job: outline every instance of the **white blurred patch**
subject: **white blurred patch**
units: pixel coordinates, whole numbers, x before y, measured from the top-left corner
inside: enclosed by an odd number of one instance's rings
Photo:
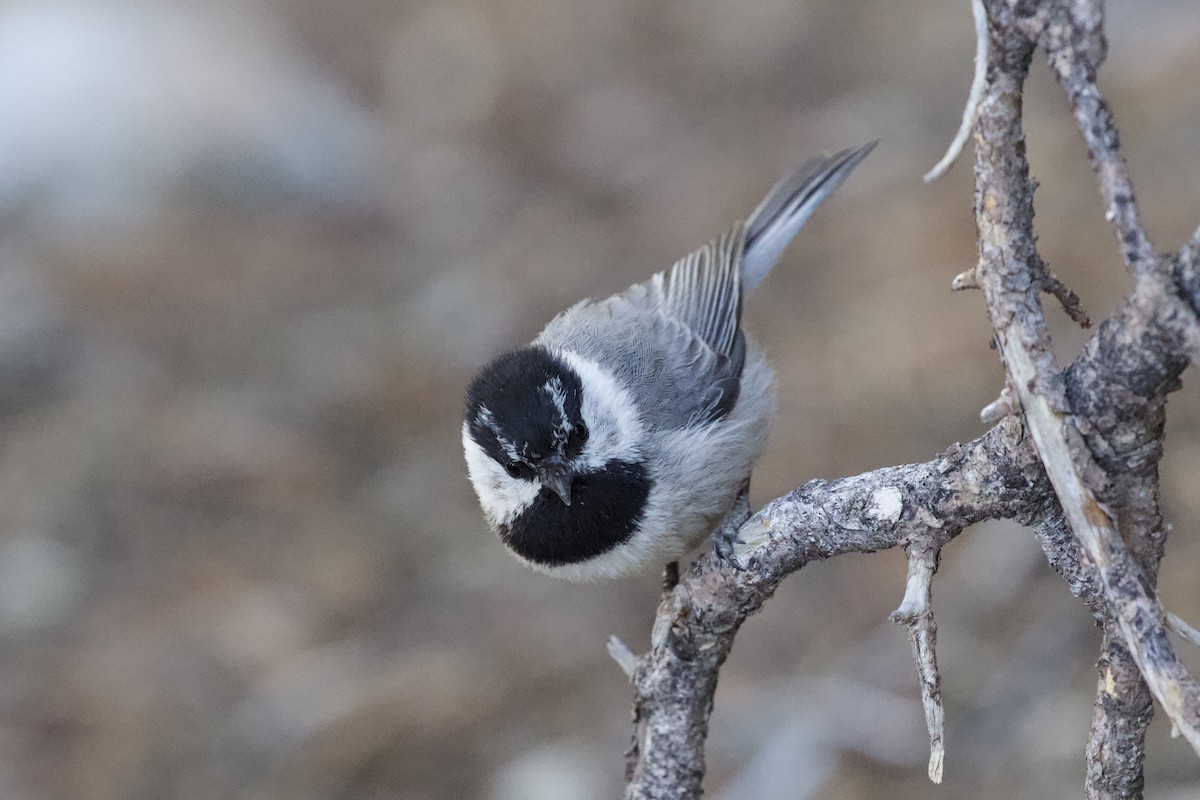
[[[15,535],[0,546],[0,631],[27,631],[51,626],[64,620],[74,608],[81,594],[82,580],[80,566],[74,552],[40,532],[26,531]]]
[[[169,3],[66,0],[30,0],[0,7],[0,168],[0,216],[33,208],[52,223],[99,227],[132,224],[154,215],[164,201],[180,194],[243,211],[283,205],[352,211],[367,200],[376,141],[373,121],[340,84],[305,58],[274,19],[241,6],[220,3],[185,6]]]
[[[543,745],[525,754],[501,768],[494,779],[489,797],[493,800],[561,800],[568,797],[574,800],[589,800],[612,795],[604,779],[608,763],[597,758],[596,751],[583,743],[567,742],[555,742]]]

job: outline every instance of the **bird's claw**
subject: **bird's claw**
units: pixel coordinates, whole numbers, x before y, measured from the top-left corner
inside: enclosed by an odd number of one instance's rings
[[[748,496],[749,486],[748,482],[740,491],[730,511],[712,533],[713,547],[714,551],[720,559],[736,569],[744,571],[747,567],[740,563],[736,556],[736,546],[740,543],[739,534],[741,527],[751,516]]]
[[[735,558],[735,547],[737,540],[737,527],[721,525],[712,535],[714,551],[722,561],[739,570],[744,570],[743,566],[739,564]]]

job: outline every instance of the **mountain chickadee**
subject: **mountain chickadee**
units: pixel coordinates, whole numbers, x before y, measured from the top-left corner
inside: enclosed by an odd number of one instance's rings
[[[747,487],[753,463],[764,448],[773,407],[772,374],[759,349],[741,330],[742,291],[755,289],[817,207],[835,190],[876,145],[872,143],[811,159],[777,184],[748,218],[670,268],[603,301],[585,299],[555,317],[530,345],[499,357],[481,369],[469,388],[462,435],[469,475],[489,524],[517,557],[536,570],[575,582],[622,576],[671,563],[695,546],[724,518]]]

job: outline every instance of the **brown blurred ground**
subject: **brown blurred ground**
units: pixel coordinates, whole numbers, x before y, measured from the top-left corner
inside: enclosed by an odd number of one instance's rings
[[[753,487],[758,502],[808,480],[920,459],[983,431],[976,415],[1002,382],[980,297],[947,290],[974,254],[969,160],[933,186],[918,180],[954,134],[971,71],[969,4],[758,0],[740,3],[553,0],[142,5],[94,0],[0,3],[0,526],[0,796],[14,800],[150,798],[362,798],[527,800],[618,797],[630,691],[603,648],[608,633],[644,648],[655,604],[656,579],[577,588],[525,572],[485,529],[460,462],[460,392],[481,360],[531,337],[551,313],[584,295],[606,295],[665,266],[748,210],[778,175],[807,155],[880,137],[883,144],[811,224],[746,314],[779,370],[780,423]],[[714,798],[1005,798],[1078,796],[1098,634],[1023,530],[988,524],[950,546],[936,587],[949,729],[945,786],[934,790],[924,777],[925,735],[905,636],[884,621],[902,595],[903,559],[895,552],[816,565],[795,577],[744,631],[722,678],[708,753]],[[1103,74],[1152,239],[1173,250],[1199,221],[1200,17],[1188,0],[1112,3],[1110,61]],[[1077,135],[1044,66],[1038,66],[1026,107],[1043,255],[1099,319],[1128,287]],[[1168,607],[1200,621],[1199,405],[1192,374],[1172,401],[1163,483],[1165,508],[1176,526],[1161,580]],[[1158,718],[1150,733],[1150,797],[1200,796],[1200,763]],[[1060,353],[1068,358],[1084,337],[1055,313]]]

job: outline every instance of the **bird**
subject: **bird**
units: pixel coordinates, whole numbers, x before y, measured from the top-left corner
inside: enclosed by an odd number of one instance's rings
[[[679,558],[698,546],[746,498],[752,467],[765,447],[774,410],[773,374],[760,347],[741,328],[743,296],[759,285],[818,206],[841,184],[878,143],[874,142],[809,159],[777,183],[747,218],[665,270],[604,300],[584,299],[555,316],[528,345],[503,354],[483,366],[467,388],[462,437],[467,471],[487,522],[512,554],[537,571],[576,583],[623,577],[666,566],[677,574]]]

